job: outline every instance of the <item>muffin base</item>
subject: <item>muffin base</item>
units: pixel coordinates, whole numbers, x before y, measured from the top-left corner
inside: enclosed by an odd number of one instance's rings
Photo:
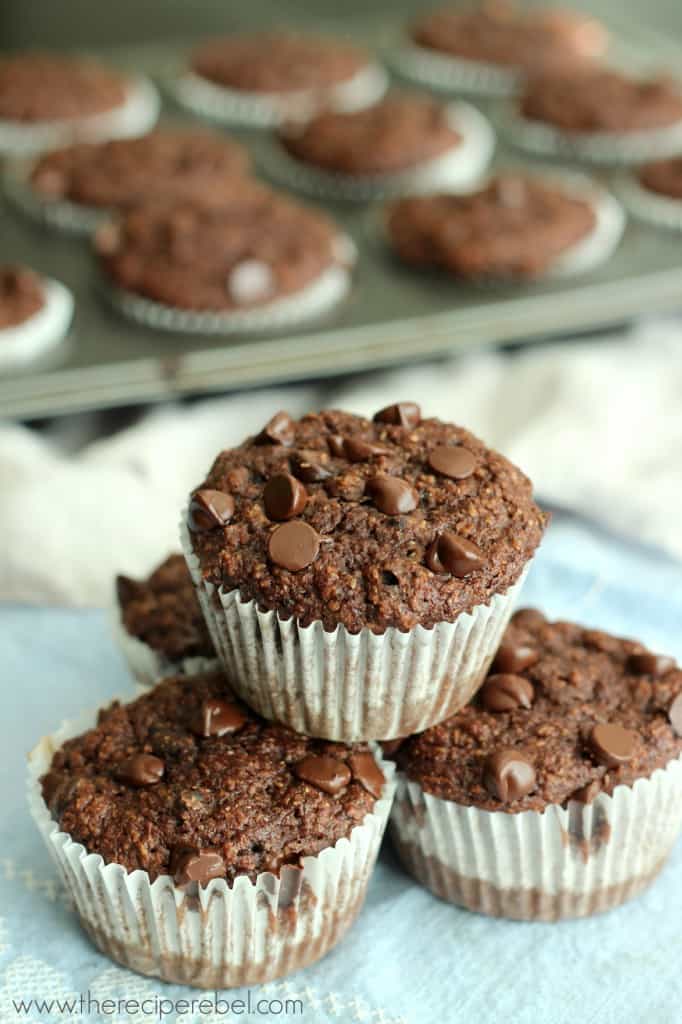
[[[682,199],[677,199],[660,194],[646,188],[640,183],[635,174],[622,174],[615,184],[615,191],[629,212],[640,220],[661,228],[677,231],[682,231]]]
[[[458,90],[487,97],[506,97],[517,93],[522,83],[522,75],[516,71],[491,64],[437,52],[410,42],[403,45],[389,55],[390,63],[400,75],[434,89],[450,92]]]
[[[73,318],[74,302],[71,292],[59,282],[49,279],[44,281],[45,297],[45,305],[22,324],[0,330],[0,370],[20,368],[35,361],[55,348],[64,339]]]

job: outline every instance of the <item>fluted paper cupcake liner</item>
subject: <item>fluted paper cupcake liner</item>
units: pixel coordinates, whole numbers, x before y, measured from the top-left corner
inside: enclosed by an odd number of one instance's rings
[[[355,245],[347,236],[340,236],[339,245],[349,257],[345,264],[337,263],[322,271],[316,279],[295,293],[271,302],[245,309],[221,312],[204,312],[168,306],[129,291],[119,289],[107,282],[102,282],[103,296],[111,306],[126,317],[145,326],[172,332],[186,332],[210,335],[274,331],[321,317],[329,312],[349,294],[352,281],[351,269],[355,258]]]
[[[678,231],[682,231],[682,199],[677,199],[657,193],[645,187],[639,180],[636,173],[624,173],[615,181],[614,186],[615,191],[629,212],[638,219],[662,228]]]
[[[599,794],[589,806],[572,801],[565,807],[550,804],[542,813],[533,811],[517,813],[492,812],[451,802],[424,792],[419,784],[398,773],[398,787],[391,818],[391,837],[408,872],[440,898],[480,913],[525,920],[551,920],[585,916],[610,909],[635,895],[657,876],[682,828],[682,759],[677,759],[631,786],[617,786],[612,795]]]
[[[228,88],[212,82],[190,71],[168,81],[168,87],[177,102],[184,107],[205,117],[233,124],[266,128],[279,126],[287,121],[311,116],[320,105],[329,106],[338,111],[349,112],[369,106],[381,99],[387,89],[388,77],[381,64],[371,64],[356,73],[351,79],[321,93],[311,90],[283,93],[257,93]]]
[[[515,70],[483,62],[454,56],[432,50],[414,43],[407,43],[390,53],[389,60],[398,74],[434,89],[452,92],[464,92],[489,97],[506,97],[514,94],[519,90],[523,76]]]
[[[45,305],[22,324],[0,329],[0,371],[19,368],[32,363],[56,348],[66,336],[73,317],[74,302],[71,292],[59,282],[47,278],[44,282]]]
[[[110,111],[70,120],[24,123],[0,120],[0,154],[20,157],[39,153],[75,141],[97,141],[105,139],[140,135],[151,129],[157,120],[160,109],[160,97],[154,85],[145,77],[135,77],[130,80],[127,97],[124,103]]]
[[[670,126],[644,131],[613,133],[608,132],[572,133],[564,132],[547,123],[523,117],[516,103],[500,103],[495,120],[501,134],[517,147],[539,156],[583,161],[600,165],[635,164],[682,153],[682,120]]]
[[[461,134],[461,141],[444,154],[398,172],[378,174],[356,175],[327,171],[297,159],[288,153],[280,142],[274,140],[262,151],[263,169],[274,180],[314,197],[357,202],[394,198],[406,194],[433,191],[441,189],[466,187],[479,178],[491,159],[495,145],[494,133],[487,119],[471,105],[463,102],[448,104],[449,118],[453,128]]]
[[[360,911],[379,849],[394,793],[393,766],[376,755],[387,781],[373,810],[350,834],[316,856],[302,858],[301,867],[284,867],[279,876],[261,872],[254,883],[242,875],[230,887],[224,879],[212,880],[206,888],[176,886],[170,876],[160,876],[153,883],[142,869],[129,873],[119,864],[105,864],[101,856],[90,852],[59,830],[42,797],[39,778],[48,770],[54,752],[68,739],[95,725],[93,713],[62,726],[54,735],[43,738],[29,756],[28,799],[30,810],[68,892],[73,899],[81,924],[96,946],[115,961],[138,972],[176,983],[216,989],[266,982],[317,961],[337,943]]]
[[[500,641],[525,578],[526,572],[506,593],[494,595],[489,604],[480,605],[451,622],[439,622],[431,630],[418,626],[404,633],[392,627],[379,636],[367,628],[353,635],[341,624],[332,632],[325,631],[321,620],[304,627],[292,619],[284,620],[273,611],[260,611],[255,601],[242,601],[238,591],[223,592],[202,578],[199,561],[194,552],[184,518],[181,527],[182,545],[212,639],[233,687],[246,703],[267,719],[275,720],[305,734],[343,742],[390,739],[422,730],[454,714],[471,698],[483,680]]]
[[[188,676],[214,671],[221,666],[217,657],[193,656],[175,660],[168,658],[128,631],[123,623],[118,603],[113,603],[109,616],[115,641],[126,661],[133,675],[142,689],[148,689],[164,678],[177,675]]]

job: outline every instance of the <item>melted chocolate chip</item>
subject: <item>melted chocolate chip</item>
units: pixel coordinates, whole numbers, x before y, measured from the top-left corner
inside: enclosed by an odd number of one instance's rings
[[[140,582],[124,575],[118,575],[116,578],[116,594],[119,605],[125,605],[134,600],[143,597],[145,593],[145,588]]]
[[[616,724],[606,723],[601,723],[593,726],[588,741],[591,752],[597,761],[609,767],[617,767],[628,762],[635,754],[638,739],[637,734]]]
[[[656,678],[661,676],[671,669],[675,667],[675,662],[673,658],[663,655],[658,655],[648,651],[643,651],[631,655],[628,660],[628,669],[632,672],[636,674],[650,675]]]
[[[383,754],[388,758],[392,758],[402,746],[405,741],[405,737],[400,737],[394,739],[381,741],[381,746]]]
[[[157,783],[162,779],[165,772],[165,765],[163,760],[150,754],[138,754],[130,757],[122,762],[117,769],[117,776],[121,781],[133,786],[142,787],[153,785]]]
[[[297,517],[303,510],[307,502],[308,494],[303,484],[292,475],[288,473],[283,473],[273,476],[267,483],[263,492],[263,497],[266,513],[271,520],[282,521]]]
[[[239,730],[247,722],[247,717],[236,704],[211,697],[203,703],[198,714],[192,724],[192,729],[198,736],[206,738],[215,736],[219,737]]]
[[[444,574],[448,573],[458,578],[464,578],[474,571],[482,567],[484,562],[483,553],[476,545],[452,532],[446,531],[433,541],[426,551],[425,563],[432,572]]]
[[[529,709],[532,705],[534,697],[534,689],[532,683],[522,676],[511,674],[493,674],[488,677],[481,689],[480,694],[481,705],[489,712],[503,712],[521,708]]]
[[[419,404],[412,402],[401,402],[386,407],[377,412],[373,417],[374,421],[403,427],[411,429],[419,425],[421,418],[421,410]]]
[[[330,435],[327,439],[327,443],[332,456],[346,458],[345,447],[345,439],[339,435]]]
[[[346,788],[351,779],[351,772],[347,764],[333,757],[325,755],[309,755],[293,766],[294,774],[300,779],[331,795],[337,795]]]
[[[388,454],[388,449],[381,445],[361,439],[361,438],[352,437],[345,439],[343,447],[346,458],[353,463],[368,461],[374,456]]]
[[[682,692],[673,701],[668,712],[668,717],[673,730],[677,736],[682,737]]]
[[[188,524],[190,529],[195,532],[209,531],[228,524],[234,513],[235,505],[232,496],[220,491],[208,489],[203,489],[194,493],[190,502],[188,516]]]
[[[320,544],[320,538],[314,529],[302,520],[293,520],[276,528],[269,538],[268,547],[269,558],[277,565],[292,572],[299,571],[306,568],[314,562],[319,552]]]
[[[577,790],[571,795],[569,799],[583,804],[591,804],[601,791],[601,784],[599,780],[593,780]]]
[[[476,460],[473,454],[466,448],[459,446],[440,446],[429,452],[428,463],[431,469],[438,474],[453,479],[463,479],[469,476],[474,472],[476,465]]]
[[[536,628],[542,625],[546,622],[546,618],[543,613],[537,609],[530,607],[518,609],[512,616],[511,622],[516,625],[527,628]]]
[[[222,856],[218,850],[210,848],[184,848],[172,855],[171,863],[174,879],[177,885],[182,886],[196,881],[200,886],[205,886],[214,878],[224,877],[226,872],[225,864]]]
[[[493,669],[498,672],[515,674],[521,672],[535,664],[539,659],[539,654],[537,650],[523,643],[503,643],[498,649],[493,662]]]
[[[279,411],[268,421],[256,439],[256,444],[268,444],[289,446],[293,444],[294,438],[294,424],[289,414],[284,411]]]
[[[386,780],[373,755],[369,751],[352,755],[349,759],[350,767],[353,779],[359,782],[366,791],[379,800]]]
[[[532,792],[536,785],[536,775],[534,767],[527,755],[520,751],[510,748],[496,750],[485,759],[483,781],[487,790],[496,798],[504,803],[511,803],[522,798]]]
[[[415,489],[406,481],[397,477],[381,474],[368,479],[364,490],[373,500],[375,507],[384,514],[391,516],[406,514],[414,510],[418,506],[419,496]]]
[[[331,477],[332,473],[320,460],[325,457],[323,453],[316,451],[307,451],[303,450],[293,454],[290,461],[293,474],[300,480],[306,483],[320,482]]]

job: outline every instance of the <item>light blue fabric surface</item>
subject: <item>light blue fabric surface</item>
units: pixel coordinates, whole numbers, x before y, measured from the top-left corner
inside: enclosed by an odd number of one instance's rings
[[[318,965],[252,994],[272,999],[301,998],[303,1015],[171,1014],[164,1020],[193,1021],[300,1020],[314,1024],[328,1021],[427,1024],[508,1021],[518,1024],[640,1024],[678,1024],[682,1019],[682,848],[681,844],[658,881],[641,898],[609,914],[584,921],[538,926],[493,920],[447,906],[410,881],[385,847],[360,919],[343,944]],[[106,1020],[147,1022],[160,1017],[36,1012],[16,1015],[11,1000],[76,995],[89,990],[92,998],[199,997],[199,993],[144,979],[114,966],[91,946],[63,898],[43,844],[27,814],[24,797],[24,755],[36,740],[66,718],[133,688],[113,644],[103,614],[98,612],[4,607],[0,609],[0,664],[2,668],[2,771],[0,789],[0,1021]],[[635,550],[585,524],[558,515],[532,570],[522,602],[542,604],[550,616],[571,618],[616,632],[637,635],[654,649],[682,656],[682,569],[652,552]]]

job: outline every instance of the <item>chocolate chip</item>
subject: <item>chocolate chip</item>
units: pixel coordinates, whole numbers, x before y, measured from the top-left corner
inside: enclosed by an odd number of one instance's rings
[[[362,785],[364,789],[377,799],[379,799],[386,780],[373,755],[369,752],[363,752],[349,756],[349,761],[352,777]]]
[[[677,736],[682,737],[682,692],[673,701],[668,712],[668,717],[673,730]]]
[[[227,524],[234,513],[235,505],[233,496],[217,490],[203,489],[194,493],[191,499],[188,514],[188,524],[191,530],[197,532],[209,531]]]
[[[428,465],[438,474],[454,479],[463,479],[470,476],[474,472],[476,465],[476,460],[473,454],[466,448],[459,446],[440,446],[429,452]]]
[[[192,723],[192,730],[199,736],[205,738],[215,736],[219,737],[237,731],[246,723],[247,717],[238,706],[233,703],[216,698],[210,698],[204,701],[197,715]]]
[[[662,655],[658,655],[648,651],[631,654],[628,660],[628,669],[632,672],[637,674],[650,675],[656,678],[661,676],[671,669],[675,667],[675,662],[673,658]]]
[[[503,643],[498,649],[494,659],[492,667],[496,671],[504,673],[519,673],[536,664],[540,656],[537,650],[524,643]]]
[[[375,507],[384,514],[391,516],[409,513],[417,507],[419,499],[418,493],[407,481],[384,474],[380,474],[371,478],[366,482],[365,489],[366,493],[372,497]]]
[[[269,557],[274,563],[287,570],[296,572],[306,568],[314,562],[319,552],[320,538],[314,529],[306,523],[300,520],[295,520],[278,526],[271,535],[268,544]]]
[[[377,412],[373,417],[374,421],[404,427],[410,429],[417,427],[421,420],[421,410],[419,404],[412,402],[401,402],[386,407]]]
[[[347,459],[353,463],[367,461],[373,457],[389,453],[387,448],[381,445],[361,439],[361,438],[352,437],[344,439],[344,453]]]
[[[266,513],[271,520],[280,521],[291,519],[299,515],[304,509],[307,502],[308,494],[303,484],[292,475],[288,473],[282,473],[274,476],[267,482],[263,492],[263,497]]]
[[[330,435],[327,439],[327,443],[331,454],[336,457],[346,457],[345,448],[345,439],[339,435]]]
[[[171,863],[174,880],[180,886],[195,882],[202,886],[206,886],[212,879],[225,876],[226,870],[225,864],[222,856],[218,850],[210,848],[184,848],[172,856]]]
[[[121,762],[116,771],[116,775],[118,779],[130,785],[141,787],[153,785],[161,780],[165,771],[165,765],[163,760],[150,754],[136,754]]]
[[[346,788],[351,779],[351,771],[345,763],[333,757],[325,755],[309,755],[293,766],[294,774],[300,779],[331,795],[336,795]]]
[[[405,737],[400,737],[394,739],[381,741],[380,745],[383,753],[386,757],[391,758],[398,752],[405,740]]]
[[[124,575],[118,575],[116,578],[116,594],[119,605],[125,605],[132,601],[141,597],[144,595],[144,586],[136,580]]]
[[[510,711],[519,708],[529,709],[532,705],[534,697],[534,689],[532,683],[522,676],[511,674],[493,674],[487,678],[480,691],[480,697],[482,705],[487,711],[494,712]]]
[[[601,784],[599,780],[593,780],[577,790],[571,795],[569,799],[583,804],[591,804],[601,791]]]
[[[482,567],[484,560],[483,553],[476,545],[452,532],[446,531],[436,538],[427,549],[425,559],[426,566],[436,573],[448,573],[458,578],[464,578],[474,571]]]
[[[301,450],[291,456],[290,462],[291,462],[292,471],[297,478],[306,483],[320,482],[332,476],[331,471],[318,460],[325,457],[322,453],[315,451],[309,451]]]
[[[483,781],[486,788],[494,797],[504,803],[510,803],[520,799],[532,792],[536,785],[536,774],[533,764],[526,754],[513,748],[503,748],[492,753],[485,759]]]
[[[637,734],[616,724],[606,723],[600,723],[593,726],[589,735],[589,744],[591,752],[597,761],[609,767],[617,767],[628,762],[634,756],[637,745]]]
[[[292,445],[294,440],[294,424],[289,414],[284,411],[279,411],[269,420],[254,441],[258,444],[270,444],[288,446]]]
[[[516,611],[511,618],[511,622],[516,625],[526,628],[537,628],[546,623],[546,617],[537,609],[529,607],[527,608],[522,608]]]

